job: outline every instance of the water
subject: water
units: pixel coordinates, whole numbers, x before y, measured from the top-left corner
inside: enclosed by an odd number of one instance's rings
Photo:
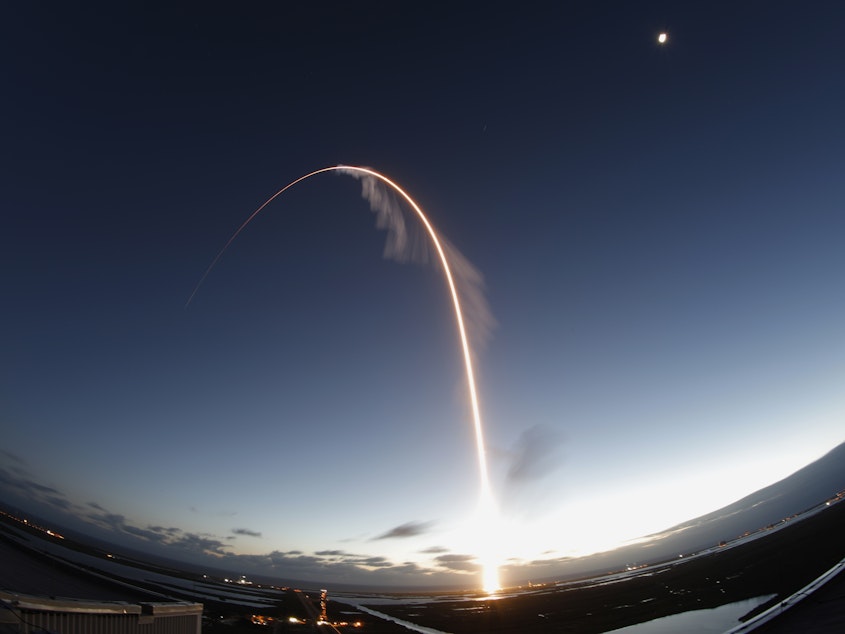
[[[423,634],[449,634],[444,632],[412,623],[384,613],[373,610],[363,606],[356,606],[362,611],[380,618],[391,621],[408,629]]]
[[[720,606],[716,608],[700,610],[695,610],[660,618],[619,629],[612,630],[613,634],[675,634],[680,631],[689,634],[721,634],[738,624],[738,619],[775,595],[766,595]]]

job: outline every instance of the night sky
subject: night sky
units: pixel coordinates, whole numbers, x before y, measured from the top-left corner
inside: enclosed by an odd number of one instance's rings
[[[185,303],[214,256],[252,211],[285,184],[313,170],[342,163],[374,168],[407,189],[440,232],[482,275],[495,327],[475,353],[490,472],[502,522],[483,531],[511,566],[507,579],[531,574],[531,562],[604,549],[716,509],[797,470],[845,440],[845,177],[845,5],[838,2],[595,2],[439,5],[435,3],[8,3],[0,10],[2,326],[0,344],[0,501],[133,547],[265,574],[321,581],[417,585],[476,581],[478,473],[462,358],[446,285],[439,265],[383,258],[385,240],[356,179],[335,172],[314,176],[279,197],[234,241],[186,309]]]

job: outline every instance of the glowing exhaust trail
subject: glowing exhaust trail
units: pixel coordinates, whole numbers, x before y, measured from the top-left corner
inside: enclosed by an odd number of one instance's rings
[[[446,254],[437,233],[420,207],[399,185],[378,172],[363,167],[339,165],[315,170],[293,181],[276,192],[254,211],[239,227],[212,261],[197,284],[186,303],[186,307],[190,304],[202,284],[221,257],[231,244],[246,227],[266,206],[291,187],[309,178],[325,172],[337,171],[373,177],[391,187],[413,208],[426,230],[436,250],[444,270],[451,296],[462,348],[474,427],[480,484],[480,518],[482,522],[496,522],[496,510],[488,473],[485,445],[470,348],[458,291]],[[493,592],[499,589],[498,565],[492,552],[481,553],[482,563],[482,583],[484,591]]]

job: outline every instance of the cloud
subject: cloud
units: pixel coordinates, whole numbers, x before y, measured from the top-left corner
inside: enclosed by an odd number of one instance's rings
[[[298,551],[274,551],[265,555],[245,555],[227,554],[218,560],[218,564],[240,570],[252,569],[263,574],[274,574],[280,577],[319,580],[330,578],[338,583],[373,584],[394,587],[405,584],[418,585],[422,580],[443,585],[456,583],[454,574],[466,575],[464,570],[447,570],[445,566],[434,568],[422,566],[415,562],[395,563],[383,556],[366,555],[333,549],[318,551],[311,556]],[[454,566],[459,569],[462,563],[458,562]],[[469,568],[472,573],[478,570]]]
[[[74,504],[66,497],[64,493],[55,488],[36,482],[25,469],[23,460],[9,452],[4,451],[0,454],[13,464],[7,469],[0,466],[0,493],[4,492],[7,496],[45,505],[51,508],[67,512],[74,508]]]
[[[519,484],[539,480],[555,470],[560,464],[560,450],[563,440],[562,433],[550,427],[542,425],[535,425],[522,433],[509,453],[510,463],[507,473],[507,481],[512,484]]]
[[[273,551],[267,555],[258,557],[267,558],[274,566],[287,566],[295,563],[299,564],[306,563],[310,565],[318,564],[324,562],[323,558],[315,555],[307,555],[300,551]]]
[[[126,517],[121,514],[111,513],[104,510],[99,504],[95,506],[101,511],[97,513],[89,513],[81,518],[97,526],[118,534],[127,535],[146,541],[164,545],[168,544],[172,541],[173,533],[169,533],[164,530],[156,530],[157,527],[142,528],[128,523]]]
[[[16,475],[0,466],[0,485],[12,490],[18,494],[43,500],[45,495],[64,497],[57,489],[42,485],[30,479],[25,475]],[[16,472],[21,473],[21,469],[15,469]]]
[[[200,554],[218,556],[222,556],[230,554],[225,550],[231,546],[211,535],[206,534],[186,533],[172,541],[168,542],[168,546],[193,554]]]
[[[25,470],[11,467],[7,469],[0,468],[0,489],[11,489],[20,497],[46,504],[66,519],[83,522],[85,533],[119,544],[187,562],[211,564],[224,569],[320,582],[328,578],[343,583],[393,587],[424,584],[445,585],[462,583],[455,578],[477,573],[477,564],[471,556],[448,554],[447,549],[434,546],[423,551],[429,555],[439,555],[428,565],[410,561],[396,562],[384,556],[351,552],[335,549],[306,553],[299,550],[275,551],[265,554],[238,554],[232,551],[231,541],[237,535],[261,537],[260,532],[245,528],[233,528],[230,535],[222,537],[206,533],[192,533],[175,526],[137,525],[130,517],[112,512],[93,500],[80,505],[73,504],[59,489],[40,484],[26,474]],[[411,521],[391,529],[374,539],[397,539],[418,536],[429,531],[434,522]]]
[[[238,535],[254,537],[258,538],[262,537],[262,533],[258,531],[254,531],[249,529],[243,528],[235,528],[231,530],[234,535]]]
[[[391,568],[395,566],[395,564],[383,556],[371,556],[367,557],[359,558],[357,562],[353,562],[357,565],[372,568]]]
[[[63,497],[57,496],[48,496],[44,499],[47,503],[55,507],[65,510],[71,509],[74,505],[70,501]]]
[[[201,534],[185,532],[175,527],[168,527],[152,526],[145,528],[139,527],[129,523],[124,515],[106,512],[88,514],[87,520],[101,527],[118,534],[129,535],[147,542],[167,546],[169,550],[179,550],[192,555],[201,554],[219,557],[230,553],[226,550],[231,547],[223,541],[210,534]]]
[[[407,579],[413,579],[418,580],[422,578],[433,576],[435,573],[430,569],[425,568],[414,562],[403,562],[402,564],[396,565],[389,569],[390,573],[397,577],[400,575],[407,577]]]
[[[420,522],[412,521],[393,528],[377,537],[373,538],[373,541],[378,540],[398,538],[405,538],[417,536],[426,533],[434,523],[432,522]]]
[[[38,483],[30,477],[25,468],[18,466],[13,467],[16,474],[0,467],[0,490],[4,489],[13,495],[44,506],[51,512],[58,512],[66,519],[71,518],[95,526],[112,534],[127,535],[149,542],[166,544],[170,542],[178,529],[164,529],[160,527],[150,527],[146,529],[130,524],[124,515],[109,512],[98,503],[90,501],[80,506],[69,500],[63,492],[55,488]],[[0,455],[13,459],[18,464],[23,464],[22,460],[4,450]]]
[[[105,512],[88,515],[88,518],[100,526],[119,532],[124,532],[124,528],[126,524],[125,515]]]
[[[360,566],[366,568],[388,568],[394,566],[395,564],[383,556],[365,555],[355,554],[337,550],[315,551],[315,556],[319,557],[322,562],[328,564],[341,564],[355,566]]]
[[[164,534],[146,529],[127,524],[124,524],[121,528],[122,531],[129,534],[152,542],[156,542],[164,544],[168,543],[168,536]]]
[[[476,572],[478,569],[478,564],[474,555],[455,554],[445,554],[435,558],[435,562],[440,566],[454,572]]]
[[[422,550],[418,552],[425,554],[441,554],[449,552],[449,549],[441,546],[433,546]]]
[[[0,456],[5,457],[8,461],[16,464],[20,466],[24,466],[26,464],[24,460],[18,455],[12,452],[5,450],[0,450]]]

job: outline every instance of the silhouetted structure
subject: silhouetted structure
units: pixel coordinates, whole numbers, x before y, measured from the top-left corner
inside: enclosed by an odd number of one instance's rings
[[[200,634],[203,608],[202,604],[183,602],[145,602],[139,603],[117,602],[100,602],[81,600],[48,598],[0,592],[0,600],[4,609],[0,610],[0,633],[7,634],[42,631],[70,634],[87,634],[91,632],[107,634]]]

